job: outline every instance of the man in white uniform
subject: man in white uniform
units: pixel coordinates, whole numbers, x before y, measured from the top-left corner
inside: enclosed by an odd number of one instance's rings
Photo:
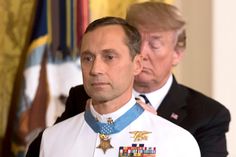
[[[114,17],[105,17],[92,22],[87,28],[83,37],[80,50],[83,79],[85,90],[91,98],[88,102],[86,111],[45,130],[43,134],[40,151],[40,157],[111,157],[136,156],[169,157],[200,157],[200,153],[199,148],[195,140],[190,133],[174,124],[143,109],[136,101],[132,93],[134,78],[142,69],[142,56],[139,54],[141,45],[141,37],[137,30],[131,26],[123,19]]]

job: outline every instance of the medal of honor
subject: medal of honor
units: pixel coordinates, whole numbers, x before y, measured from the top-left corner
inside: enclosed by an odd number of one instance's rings
[[[100,144],[96,147],[102,149],[104,153],[105,154],[107,150],[113,148],[113,147],[110,143],[110,139],[108,135],[103,134],[99,134],[100,142]]]
[[[103,123],[98,121],[92,114],[90,110],[86,110],[84,116],[85,120],[90,127],[95,131],[93,132],[99,133],[100,143],[96,148],[101,149],[104,153],[105,154],[107,150],[113,148],[113,147],[111,144],[111,138],[108,136],[117,133],[121,131],[125,128],[136,119],[144,112],[144,109],[137,103],[125,113],[117,119],[114,122],[111,117],[107,119],[107,123]],[[146,137],[147,138],[146,136],[141,136],[142,139]]]

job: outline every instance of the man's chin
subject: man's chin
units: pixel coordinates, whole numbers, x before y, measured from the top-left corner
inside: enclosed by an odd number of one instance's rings
[[[145,84],[150,82],[152,79],[149,78],[151,77],[146,74],[141,74],[136,76],[135,75],[134,83],[145,83]]]
[[[109,100],[109,98],[108,98],[103,95],[91,95],[91,97],[94,101],[99,102],[105,102]]]

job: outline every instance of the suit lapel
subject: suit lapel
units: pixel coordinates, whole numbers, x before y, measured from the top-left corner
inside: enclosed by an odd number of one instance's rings
[[[187,115],[186,110],[185,112],[186,101],[185,103],[186,92],[177,82],[175,78],[176,77],[173,77],[173,81],[170,89],[166,96],[160,105],[157,112],[158,112],[158,115],[176,124],[180,124],[182,121]]]

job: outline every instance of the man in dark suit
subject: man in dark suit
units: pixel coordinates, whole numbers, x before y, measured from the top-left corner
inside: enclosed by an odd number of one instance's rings
[[[178,84],[175,78],[171,72],[173,67],[177,65],[181,60],[186,46],[185,25],[185,21],[177,8],[171,5],[157,2],[145,2],[145,3],[132,4],[127,13],[127,17],[128,22],[138,28],[142,36],[142,48],[141,53],[143,56],[143,62],[144,70],[135,78],[134,93],[137,95],[141,94],[146,96],[152,106],[157,109],[157,113],[168,120],[188,130],[196,139],[200,148],[202,157],[223,157],[227,156],[226,139],[225,133],[228,131],[230,119],[230,113],[222,104],[188,87]],[[66,105],[66,110],[57,121],[58,122],[73,116],[83,111],[88,97],[83,88],[83,86],[78,86],[71,89]],[[37,156],[41,139],[40,136],[30,145],[27,156]]]

